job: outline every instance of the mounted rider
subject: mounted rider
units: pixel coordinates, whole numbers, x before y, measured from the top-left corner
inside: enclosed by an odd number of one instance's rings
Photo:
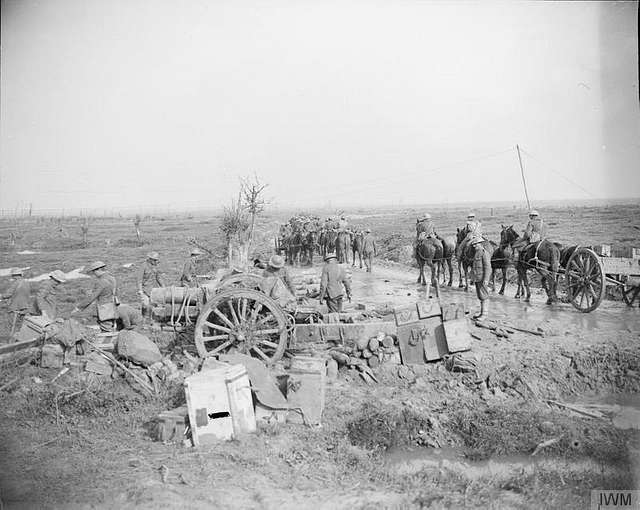
[[[512,245],[515,253],[518,254],[532,244],[538,243],[538,245],[534,259],[537,259],[537,254],[540,242],[547,238],[547,227],[537,210],[534,209],[529,212],[529,220],[526,226],[522,237],[514,242]]]
[[[459,260],[467,246],[470,242],[472,238],[477,237],[482,238],[482,226],[480,221],[476,220],[476,216],[474,212],[469,212],[467,216],[467,221],[465,226],[463,229],[463,233],[465,233],[465,237],[458,247],[456,251],[456,256]]]
[[[438,235],[435,229],[435,225],[430,214],[425,212],[423,215],[418,217],[416,223],[416,240],[414,244],[414,251],[420,243],[430,239],[433,244],[439,245],[441,250],[443,249],[442,239]]]

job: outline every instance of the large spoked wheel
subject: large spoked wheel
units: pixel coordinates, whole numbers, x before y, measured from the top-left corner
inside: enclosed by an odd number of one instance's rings
[[[288,322],[284,312],[277,302],[261,292],[251,289],[232,288],[214,295],[206,304],[197,321],[195,331],[195,342],[200,357],[208,357],[225,353],[232,349],[258,358],[269,365],[280,359],[285,351],[288,335]]]
[[[578,248],[571,256],[566,266],[567,286],[568,299],[575,308],[580,311],[585,313],[590,312],[596,309],[602,301],[605,290],[605,276],[603,266],[597,254],[591,250],[586,248]]]

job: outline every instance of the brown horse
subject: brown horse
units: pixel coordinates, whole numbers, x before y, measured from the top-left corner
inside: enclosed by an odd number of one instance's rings
[[[528,269],[536,269],[541,276],[542,285],[548,297],[547,304],[552,304],[558,301],[556,292],[561,258],[560,249],[558,245],[547,240],[543,240],[535,243],[531,243],[521,249],[516,266],[518,273],[518,292],[515,297],[521,297],[521,284],[526,292],[525,301],[529,303],[531,294],[527,274]],[[519,234],[510,226],[501,233],[501,245],[504,238],[504,243],[513,248],[513,244],[520,238]]]
[[[468,279],[468,272],[473,264],[475,253],[475,247],[468,242],[466,246],[458,259],[459,281],[459,288],[464,288],[466,292],[469,290]],[[467,231],[465,229],[457,228],[456,243],[456,252],[467,235]],[[492,256],[497,247],[495,242],[484,239],[482,245],[488,253]],[[464,274],[464,284],[463,286],[462,277]]]
[[[431,271],[431,285],[437,289],[438,285],[437,277],[439,261],[442,257],[443,251],[442,243],[436,239],[428,238],[418,242],[415,251],[415,256],[419,269],[419,275],[417,281],[418,284],[426,285],[426,279],[424,273],[424,266],[427,265]]]

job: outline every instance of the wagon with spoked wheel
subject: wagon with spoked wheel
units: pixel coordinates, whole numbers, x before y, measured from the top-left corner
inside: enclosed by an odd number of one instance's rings
[[[605,295],[607,284],[618,286],[627,305],[632,306],[640,294],[640,259],[620,257],[606,257],[600,256],[592,249],[578,246],[571,248],[573,252],[566,263],[564,270],[567,294],[567,300],[578,310],[586,313],[595,310],[600,304]]]

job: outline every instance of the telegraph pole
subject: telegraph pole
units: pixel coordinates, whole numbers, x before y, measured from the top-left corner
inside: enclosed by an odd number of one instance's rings
[[[519,145],[517,144],[516,146],[519,162],[524,189],[527,202],[528,210],[532,209],[531,208],[526,183],[523,166],[521,156]]]

